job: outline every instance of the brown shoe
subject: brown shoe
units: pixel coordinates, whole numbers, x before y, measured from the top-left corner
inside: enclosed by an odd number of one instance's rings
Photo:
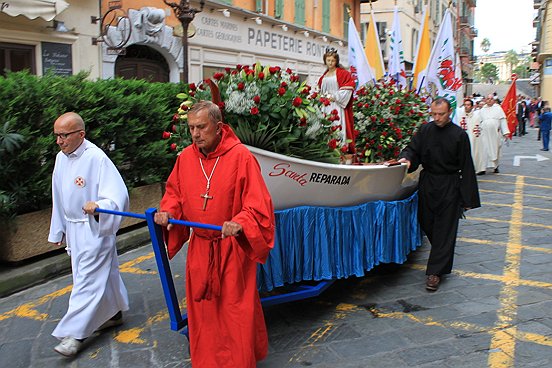
[[[441,281],[440,276],[436,275],[430,275],[427,277],[426,286],[426,290],[431,291],[435,291],[438,289],[440,281]]]

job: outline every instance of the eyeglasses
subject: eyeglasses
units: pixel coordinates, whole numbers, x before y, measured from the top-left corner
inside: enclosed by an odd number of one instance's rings
[[[66,133],[53,133],[53,135],[56,139],[59,138],[63,139],[63,140],[67,139],[69,135],[82,131],[82,129],[81,129]]]

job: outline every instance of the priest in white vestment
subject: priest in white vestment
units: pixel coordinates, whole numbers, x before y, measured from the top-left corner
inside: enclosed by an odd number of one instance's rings
[[[123,211],[128,210],[128,192],[121,176],[112,162],[100,148],[85,139],[85,124],[78,114],[70,112],[60,116],[54,124],[54,135],[61,151],[56,157],[52,180],[53,209],[48,241],[60,246],[65,242],[71,259],[73,285],[67,312],[51,334],[62,341],[53,349],[64,356],[73,356],[80,350],[83,340],[92,335],[95,331],[122,323],[122,311],[128,310],[128,294],[119,272],[116,244],[116,234],[122,217],[95,213],[95,208]]]
[[[492,93],[486,97],[486,105],[480,110],[480,114],[482,122],[482,130],[481,139],[487,152],[487,168],[493,168],[495,173],[499,172],[498,168],[499,164],[500,153],[502,142],[510,133],[505,114],[501,106],[497,104]]]
[[[458,119],[462,128],[467,132],[470,142],[472,156],[475,170],[478,175],[482,175],[485,174],[487,166],[487,155],[486,148],[482,141],[481,135],[482,131],[481,122],[481,118],[478,110],[475,109],[473,101],[470,99],[465,99],[463,107],[458,109]]]

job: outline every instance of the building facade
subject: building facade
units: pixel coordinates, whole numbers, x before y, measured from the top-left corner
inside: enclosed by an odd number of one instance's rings
[[[53,0],[28,0],[23,2],[18,0],[2,0],[0,4],[0,75],[4,75],[6,70],[17,71],[27,69],[33,74],[42,75],[50,70],[54,73],[62,75],[70,75],[82,71],[87,71],[91,78],[98,78],[100,74],[100,48],[92,44],[92,39],[97,36],[98,29],[97,24],[91,23],[91,16],[100,16],[100,8],[97,0],[77,0],[73,1]]]
[[[534,62],[534,73],[531,78],[532,82],[537,88],[537,95],[541,96],[546,101],[552,101],[552,37],[549,36],[552,34],[552,3],[547,0],[534,0],[534,9],[538,11],[538,14],[534,21],[534,25],[536,29],[536,38],[533,44],[532,54]]]
[[[195,82],[211,77],[214,73],[239,64],[252,64],[258,61],[265,65],[276,65],[294,70],[304,79],[313,84],[325,70],[322,58],[326,48],[332,47],[338,50],[345,64],[347,60],[346,36],[349,8],[353,16],[360,13],[360,1],[298,0],[293,1],[273,0],[256,1],[248,0],[230,1],[189,1],[190,6],[198,11],[188,29],[188,81]],[[116,76],[144,78],[155,80],[176,82],[180,80],[183,68],[182,39],[183,28],[173,9],[161,0],[123,2],[122,9],[128,18],[127,24],[131,30],[129,39],[124,45],[125,55],[109,48],[107,44],[125,37],[120,33],[121,27],[111,27],[104,38],[112,41],[103,43],[101,59],[102,78],[111,78]],[[108,12],[113,1],[103,0],[102,5],[102,14]]]

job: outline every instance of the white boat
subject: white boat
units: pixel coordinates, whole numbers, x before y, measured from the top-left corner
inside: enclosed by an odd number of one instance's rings
[[[418,172],[407,174],[407,165],[386,166],[381,164],[355,165],[331,164],[295,158],[247,146],[259,162],[264,180],[272,197],[274,208],[278,210],[300,206],[317,206],[340,207],[351,206],[372,201],[382,200],[386,201],[401,200],[406,198],[414,192],[418,183]]]

